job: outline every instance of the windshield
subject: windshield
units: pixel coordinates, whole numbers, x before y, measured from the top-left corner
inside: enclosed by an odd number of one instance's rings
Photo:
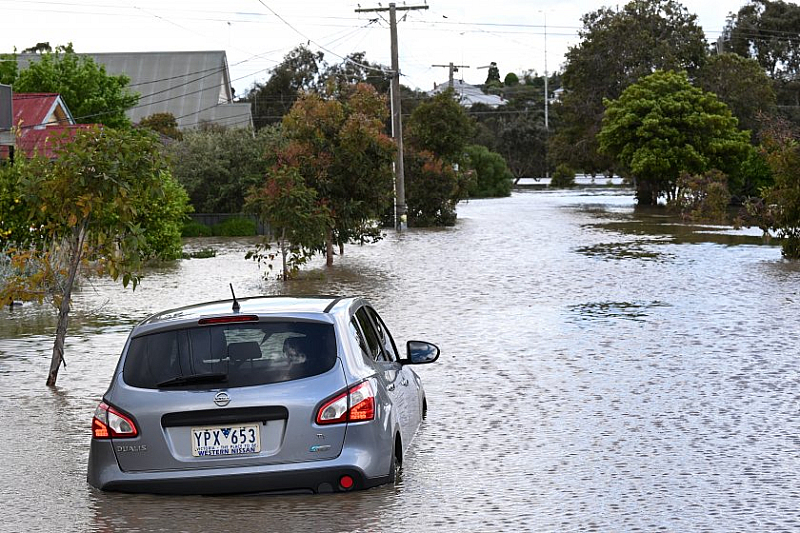
[[[132,386],[146,388],[194,388],[250,386],[298,379],[323,373],[332,368],[337,357],[333,326],[329,324],[305,322],[266,322],[262,323],[241,323],[195,327],[151,334],[132,339],[123,367],[123,381]]]

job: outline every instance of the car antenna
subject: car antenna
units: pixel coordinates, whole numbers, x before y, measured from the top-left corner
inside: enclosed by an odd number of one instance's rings
[[[233,298],[233,304],[232,309],[234,313],[238,313],[240,310],[240,305],[237,300],[234,291],[232,284],[233,283],[229,283],[230,287]]]

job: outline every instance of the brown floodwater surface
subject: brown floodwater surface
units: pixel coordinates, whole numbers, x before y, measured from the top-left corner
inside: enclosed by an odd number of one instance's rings
[[[567,192],[526,191],[507,198],[461,203],[455,228],[389,232],[378,245],[348,246],[331,271],[317,258],[301,280],[285,284],[263,279],[266,270],[243,258],[254,239],[187,240],[186,249],[216,248],[216,258],[184,260],[148,270],[136,292],[104,279],[85,280],[75,296],[63,367],[55,390],[44,387],[56,320],[51,307],[28,304],[15,310],[0,309],[0,532],[170,532],[331,531],[352,532],[575,531],[799,531],[800,523],[800,264],[783,260],[776,244],[763,244],[758,231],[685,224],[662,213],[634,209],[631,190],[588,190]],[[410,449],[398,484],[345,495],[291,496],[178,497],[101,493],[85,482],[91,416],[107,385],[131,326],[153,312],[196,302],[228,298],[232,282],[238,295],[331,293],[365,295],[375,303],[400,345],[411,339],[428,339],[442,347],[438,363],[418,368],[428,394],[429,414]]]

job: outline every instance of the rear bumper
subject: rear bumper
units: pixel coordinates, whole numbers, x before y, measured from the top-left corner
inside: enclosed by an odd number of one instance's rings
[[[345,452],[336,459],[306,463],[246,467],[184,470],[160,472],[124,472],[118,467],[112,446],[109,442],[92,440],[87,481],[100,490],[136,493],[199,495],[273,492],[278,493],[313,493],[342,492],[370,488],[390,481],[390,475],[368,478],[359,463],[359,453],[349,457]],[[353,481],[352,486],[345,488],[340,485],[341,476],[349,476]]]

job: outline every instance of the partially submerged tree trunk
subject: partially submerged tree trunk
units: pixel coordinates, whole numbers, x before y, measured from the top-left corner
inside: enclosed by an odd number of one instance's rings
[[[332,228],[328,227],[326,231],[326,267],[333,267],[334,244],[333,246],[333,233]]]
[[[85,220],[80,226],[75,228],[69,242],[69,265],[68,274],[61,295],[56,333],[50,367],[46,385],[55,386],[60,366],[64,359],[64,347],[69,318],[71,295],[82,257],[87,224]]]
[[[284,227],[282,230],[279,244],[281,253],[282,261],[282,277],[283,281],[287,281],[289,278],[287,256],[287,252],[286,239],[285,235],[287,230]]]

